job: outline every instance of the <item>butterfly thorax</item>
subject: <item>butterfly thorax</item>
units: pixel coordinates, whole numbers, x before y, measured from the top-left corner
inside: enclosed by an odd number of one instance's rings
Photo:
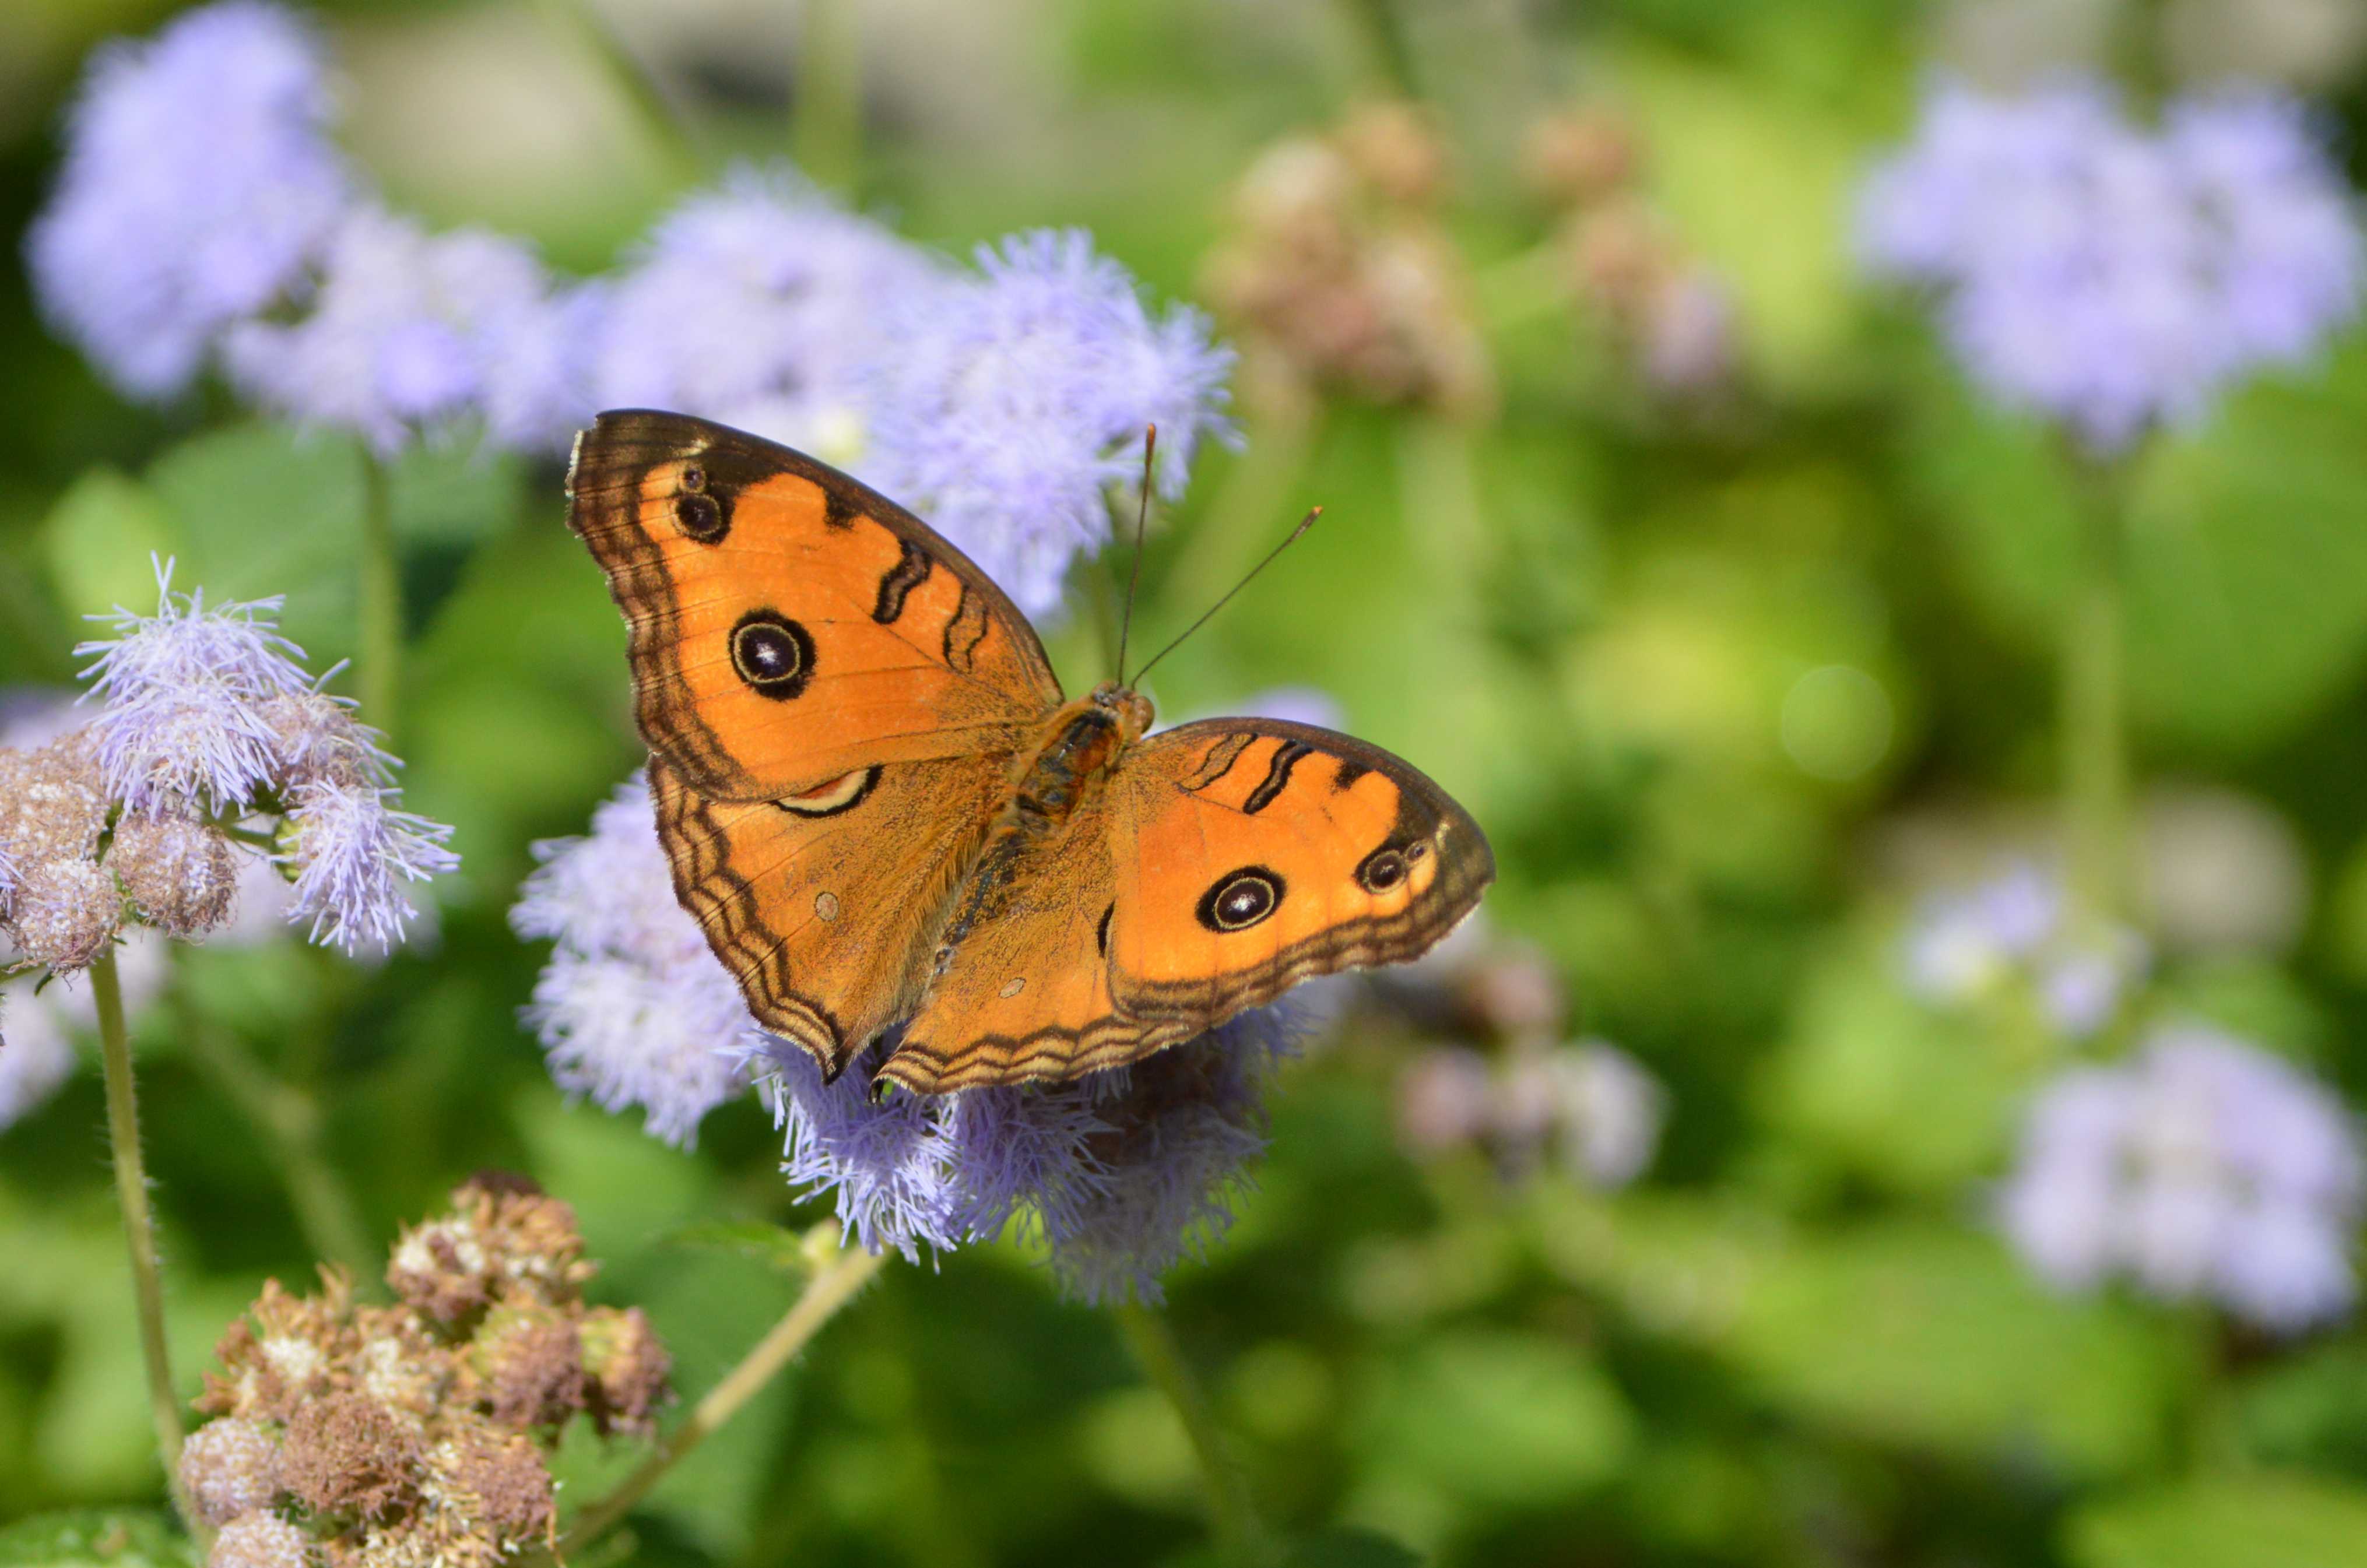
[[[1046,719],[1036,750],[1015,761],[1012,794],[993,823],[975,863],[956,898],[939,942],[933,972],[943,973],[958,945],[979,921],[993,913],[1025,855],[1055,835],[1079,808],[1098,796],[1125,749],[1141,739],[1155,715],[1149,698],[1114,682],[1104,682],[1086,696],[1062,705]]]

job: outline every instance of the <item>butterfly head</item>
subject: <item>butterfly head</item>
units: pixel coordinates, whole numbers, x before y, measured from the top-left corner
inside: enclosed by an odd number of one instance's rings
[[[1117,717],[1123,739],[1128,743],[1138,740],[1150,730],[1155,717],[1155,708],[1150,698],[1138,692],[1115,682],[1104,682],[1093,690],[1088,700],[1095,707],[1112,712]]]

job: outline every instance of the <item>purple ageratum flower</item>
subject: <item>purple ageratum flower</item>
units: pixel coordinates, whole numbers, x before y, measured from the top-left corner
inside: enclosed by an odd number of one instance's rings
[[[597,407],[646,406],[690,412],[849,461],[859,449],[865,367],[896,346],[882,327],[893,301],[937,288],[946,275],[934,261],[872,220],[842,209],[796,175],[740,169],[728,176],[722,189],[692,197],[658,225],[633,267],[608,288],[592,370]]]
[[[1986,990],[2055,938],[2062,919],[2062,894],[2056,879],[2034,865],[2023,862],[1970,889],[1929,899],[1907,934],[1903,956],[1908,987],[1918,994],[1937,1001],[1959,1001]]]
[[[1013,1224],[1032,1227],[1045,1242],[1050,1266],[1066,1292],[1094,1303],[1132,1294],[1157,1301],[1160,1277],[1186,1257],[1197,1257],[1230,1223],[1229,1197],[1264,1145],[1263,1092],[1271,1066],[1291,1050],[1299,1024],[1285,1004],[1254,1010],[1140,1064],[1070,1081],[972,1089],[940,1098],[895,1093],[875,1105],[866,1082],[876,1054],[826,1086],[810,1058],[794,1045],[767,1036],[749,1061],[787,1134],[787,1174],[808,1196],[832,1195],[845,1232],[867,1248],[893,1247],[908,1257],[993,1238]]]
[[[1160,428],[1157,489],[1168,498],[1180,493],[1200,439],[1232,434],[1222,414],[1232,353],[1212,343],[1206,317],[1185,307],[1154,317],[1124,268],[1094,253],[1086,233],[1034,231],[979,251],[979,276],[900,297],[886,329],[895,350],[872,363],[868,389],[870,444],[864,476],[920,511],[1002,583],[1024,610],[1039,615],[1056,606],[1070,561],[1108,538],[1107,491],[1135,476],[1146,424]]]
[[[748,1085],[739,1062],[762,1038],[735,983],[712,953],[696,923],[675,900],[643,777],[637,773],[595,812],[589,837],[536,844],[540,868],[528,878],[510,919],[521,936],[553,939],[557,945],[525,1015],[545,1047],[554,1078],[568,1091],[588,1095],[612,1111],[640,1105],[651,1134],[680,1147],[691,1145],[703,1116]]]
[[[274,628],[280,598],[206,606],[202,590],[178,596],[170,592],[171,562],[157,567],[158,609],[145,617],[119,606],[108,619],[118,637],[78,644],[74,654],[96,658],[82,673],[103,705],[93,725],[108,793],[133,810],[154,812],[198,802],[216,813],[244,806],[267,788],[277,771],[278,740],[269,718],[275,698],[311,690],[311,681],[300,664],[303,651]]]
[[[2355,310],[2362,253],[2346,187],[2297,105],[2268,94],[2186,102],[2172,106],[2157,136],[2131,128],[2101,87],[2078,82],[2020,99],[1993,99],[1953,83],[1931,92],[1914,143],[1868,176],[1858,203],[1859,250],[1869,271],[1938,290],[1947,336],[1976,382],[2002,401],[2062,420],[2099,452],[2119,451],[2155,424],[2197,419],[2232,381],[2265,365],[2300,362]]]
[[[176,596],[170,591],[170,562],[158,565],[159,609],[148,617],[119,608],[109,619],[118,637],[78,645],[76,654],[97,656],[84,672],[102,706],[91,724],[106,790],[128,810],[159,816],[281,816],[285,848],[277,859],[295,874],[284,917],[291,923],[309,920],[315,942],[392,946],[416,914],[401,885],[455,870],[459,860],[444,844],[451,829],[396,807],[399,793],[388,785],[394,764],[344,702],[317,692],[300,663],[303,650],[276,632],[277,599],[206,607],[201,591]]]
[[[296,874],[288,916],[291,922],[310,919],[313,942],[336,943],[349,952],[365,945],[391,949],[417,914],[402,886],[456,871],[459,858],[446,846],[453,829],[394,807],[400,793],[372,783],[321,779],[297,782],[289,792],[288,848],[281,859]]]
[[[228,0],[182,16],[144,44],[119,40],[97,52],[69,119],[59,187],[27,235],[27,259],[36,295],[50,320],[125,391],[142,398],[167,398],[189,384],[220,331],[295,290],[352,196],[352,181],[325,134],[332,112],[321,49],[310,29],[282,8],[253,0]]]
[[[540,262],[521,243],[470,229],[432,236],[412,221],[375,206],[358,206],[345,215],[328,244],[320,287],[308,312],[293,321],[251,321],[235,324],[223,342],[226,368],[233,384],[261,405],[300,422],[355,431],[383,456],[398,451],[416,432],[446,430],[475,417],[498,446],[555,451],[592,407],[582,361],[599,297],[584,291],[554,291]]]
[[[2139,1055],[2117,1066],[2073,1068],[2044,1091],[2031,1111],[2017,1167],[1999,1195],[1999,1216],[2009,1237],[2040,1276],[2062,1289],[2088,1289],[2118,1273],[2165,1298],[2207,1295],[2241,1318],[2285,1333],[2342,1314],[2357,1297],[2349,1253],[2367,1185],[2356,1129],[2342,1104],[2322,1085],[2245,1041],[2203,1026],[2182,1025],[2157,1030]]]

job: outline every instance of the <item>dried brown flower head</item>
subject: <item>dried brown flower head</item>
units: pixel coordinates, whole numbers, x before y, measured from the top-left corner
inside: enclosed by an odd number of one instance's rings
[[[106,860],[142,919],[172,936],[185,938],[199,935],[224,922],[233,911],[238,874],[237,852],[219,829],[182,817],[130,814],[119,824]]]
[[[108,950],[121,924],[122,897],[111,874],[87,860],[54,860],[21,870],[12,889],[6,929],[26,958],[62,974],[85,968]]]
[[[221,1529],[208,1559],[208,1568],[306,1568],[316,1561],[311,1540],[300,1529],[271,1514],[255,1511],[235,1519]]]
[[[295,1563],[317,1559],[332,1568],[494,1568],[533,1545],[556,1546],[556,1499],[544,1456],[567,1421],[587,1410],[600,1432],[647,1435],[667,1397],[667,1358],[640,1311],[583,1305],[580,1287],[593,1273],[568,1208],[521,1181],[479,1178],[453,1193],[454,1211],[407,1230],[388,1272],[401,1304],[357,1307],[345,1275],[324,1269],[319,1295],[298,1299],[273,1282],[223,1337],[199,1408],[219,1416],[190,1439],[183,1472],[206,1519],[232,1522],[221,1539],[243,1556],[216,1562]],[[292,1508],[302,1529],[279,1517]]]
[[[51,861],[91,859],[106,824],[109,806],[96,761],[81,730],[34,751],[0,750],[0,852],[26,869]]]

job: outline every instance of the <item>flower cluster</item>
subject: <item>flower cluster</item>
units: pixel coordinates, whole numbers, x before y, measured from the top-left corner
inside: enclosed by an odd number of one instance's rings
[[[1158,1295],[1158,1278],[1229,1223],[1229,1194],[1263,1147],[1263,1089],[1274,1066],[1291,1052],[1297,1021],[1285,1007],[1259,1010],[1138,1065],[1068,1082],[872,1100],[867,1062],[858,1062],[830,1085],[802,1050],[764,1033],[670,887],[644,785],[634,779],[596,812],[589,838],[539,847],[542,861],[512,917],[521,933],[555,941],[528,1011],[561,1083],[613,1109],[643,1106],[651,1134],[687,1142],[705,1112],[756,1082],[784,1134],[787,1178],[805,1195],[832,1197],[845,1232],[868,1249],[945,1250],[991,1239],[1015,1225],[1038,1233],[1063,1286],[1087,1300]]]
[[[1463,1044],[1430,1047],[1414,1059],[1399,1081],[1399,1133],[1409,1153],[1425,1158],[1453,1148],[1479,1147],[1512,1180],[1523,1178],[1547,1162],[1590,1185],[1608,1189],[1625,1186],[1642,1173],[1655,1154],[1666,1111],[1666,1091],[1630,1055],[1603,1041],[1583,1040],[1557,1047],[1519,1049],[1498,1060]]]
[[[416,436],[473,428],[513,449],[555,451],[599,407],[641,404],[697,413],[814,449],[924,513],[1035,615],[1055,608],[1068,563],[1108,538],[1107,494],[1130,480],[1146,426],[1160,428],[1159,493],[1179,493],[1199,442],[1231,434],[1223,414],[1231,357],[1191,309],[1150,310],[1128,275],[1077,232],[1028,232],[980,250],[975,269],[958,267],[834,205],[792,174],[738,171],[667,216],[617,276],[577,285],[553,279],[524,243],[481,231],[433,234],[371,195],[329,148],[324,62],[307,30],[262,0],[223,0],[176,20],[150,43],[115,47],[93,69],[72,128],[65,173],[29,244],[34,287],[59,328],[126,389],[153,398],[179,393],[210,363],[252,403],[297,422],[351,431],[388,456]]]
[[[1727,384],[1736,370],[1737,331],[1732,298],[1723,278],[1687,251],[1642,188],[1638,130],[1622,116],[1603,107],[1580,107],[1545,115],[1529,130],[1526,151],[1530,182],[1562,214],[1557,243],[1569,285],[1645,386],[1666,398],[1699,397]]]
[[[102,52],[89,72],[69,129],[60,186],[28,238],[28,261],[38,296],[53,321],[119,386],[139,397],[174,397],[216,361],[241,392],[275,412],[357,433],[386,454],[413,434],[475,419],[502,445],[556,451],[586,411],[581,299],[551,284],[529,252],[514,242],[467,232],[432,238],[384,209],[333,147],[328,63],[311,29],[286,10],[260,0],[223,0],[179,17],[146,43],[120,42]]]
[[[2120,929],[2098,937],[2079,937],[2066,919],[2063,891],[2056,878],[2033,863],[2021,863],[1970,888],[1949,892],[1928,899],[1903,940],[1901,960],[1908,988],[1933,1004],[1954,1007],[2000,993],[2028,992],[2050,1025],[2068,1038],[2082,1039],[2097,1033],[2116,1017],[2129,986],[2142,975],[2150,960],[2146,942],[2133,931]]]
[[[111,637],[80,645],[100,708],[87,728],[19,764],[40,773],[41,788],[11,793],[24,804],[10,832],[15,858],[86,866],[54,875],[55,891],[34,902],[29,876],[19,882],[11,916],[20,947],[52,968],[81,967],[114,935],[118,882],[142,919],[175,937],[196,937],[230,919],[243,847],[261,841],[293,882],[286,919],[310,922],[313,939],[345,947],[393,945],[415,916],[402,886],[455,869],[448,829],[398,808],[391,759],[343,701],[322,694],[297,661],[303,654],[274,629],[277,600],[206,606],[201,592],[176,596],[167,564],[158,567],[159,607],[152,616],[118,609]],[[255,815],[278,818],[269,839],[241,824]],[[112,820],[104,874],[95,863],[101,833]]]
[[[2073,1067],[2044,1090],[2030,1111],[2017,1167],[1999,1197],[1999,1216],[2009,1237],[2041,1276],[2063,1289],[2090,1289],[2114,1274],[2126,1274],[2150,1293],[2168,1298],[2206,1297],[2261,1328],[2290,1332],[2339,1314],[2354,1302],[2357,1288],[2349,1256],[2367,1183],[2357,1131],[2336,1096],[2302,1072],[2248,1043],[2212,1028],[2182,1023],[2156,1030],[2135,1057],[2115,1066]]]
[[[198,1517],[220,1531],[210,1562],[217,1568],[307,1561],[492,1564],[536,1544],[555,1545],[556,1506],[544,1453],[579,1414],[601,1432],[649,1436],[668,1393],[669,1359],[640,1310],[585,1305],[581,1288],[593,1273],[568,1207],[511,1179],[479,1179],[455,1191],[451,1214],[415,1225],[399,1239],[386,1275],[400,1305],[358,1305],[345,1276],[324,1269],[321,1294],[295,1298],[273,1281],[221,1339],[197,1408],[212,1417],[184,1447],[180,1475]]]
[[[1282,412],[1303,411],[1324,389],[1336,389],[1376,402],[1416,403],[1465,413],[1485,409],[1493,399],[1493,373],[1468,304],[1467,279],[1437,216],[1445,176],[1445,153],[1430,124],[1410,105],[1367,107],[1327,136],[1293,135],[1264,151],[1242,176],[1232,197],[1236,231],[1210,256],[1204,287],[1243,342],[1245,396]]]
[[[1912,145],[1872,173],[1860,197],[1859,248],[1871,271],[1937,290],[1948,339],[1973,378],[1996,399],[2062,421],[2099,454],[2121,451],[2153,426],[2199,418],[2229,384],[2261,367],[2303,361],[2355,310],[2363,254],[2342,180],[2298,104],[2267,93],[2173,102],[2152,134],[2128,123],[2104,87],[2075,81],[2022,98],[1993,98],[1955,82],[1931,92]]]

